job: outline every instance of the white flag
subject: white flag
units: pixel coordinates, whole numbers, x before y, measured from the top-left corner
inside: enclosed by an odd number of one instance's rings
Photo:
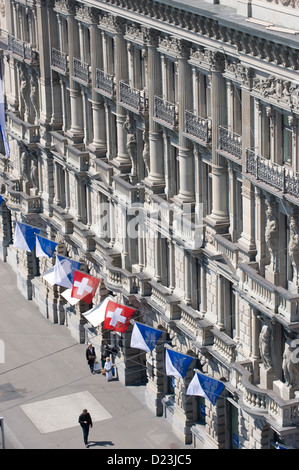
[[[94,307],[88,311],[82,314],[88,321],[89,323],[95,327],[96,327],[105,320],[106,307],[108,303],[111,299],[107,297],[98,305]]]

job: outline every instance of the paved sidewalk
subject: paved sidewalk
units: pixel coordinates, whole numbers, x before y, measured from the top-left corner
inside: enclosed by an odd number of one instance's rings
[[[77,422],[78,416],[84,406],[89,410],[94,421],[94,425],[90,432],[90,449],[162,449],[169,450],[178,449],[193,450],[193,446],[185,445],[177,438],[164,418],[156,417],[143,403],[144,387],[126,387],[117,381],[106,382],[104,375],[91,375],[85,359],[85,345],[77,343],[71,336],[69,331],[65,326],[53,324],[40,313],[34,302],[26,300],[17,289],[16,275],[8,264],[0,261],[0,346],[4,344],[5,361],[0,362],[0,417],[4,417],[5,441],[5,449],[85,449],[81,428]]]

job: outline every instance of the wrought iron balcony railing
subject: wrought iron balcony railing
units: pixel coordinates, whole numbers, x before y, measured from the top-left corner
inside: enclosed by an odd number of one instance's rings
[[[10,34],[8,34],[8,49],[13,53],[21,58],[25,60],[32,61],[36,59],[36,52],[32,46],[31,44],[19,39],[14,36]]]
[[[286,194],[299,198],[299,174],[290,168],[275,163],[257,154],[250,149],[246,149],[246,173],[253,175],[256,179],[268,184]]]
[[[163,125],[172,129],[178,125],[178,117],[175,104],[167,101],[160,97],[156,96],[154,98],[154,117],[153,115],[154,120],[158,122]]]
[[[137,89],[122,81],[119,81],[119,100],[122,105],[132,111],[138,113],[145,112],[147,107],[145,94],[144,90]]]
[[[67,73],[68,69],[68,67],[67,54],[55,48],[52,48],[51,61],[51,66],[55,68],[64,73]]]
[[[219,149],[224,151],[229,154],[239,159],[241,159],[242,155],[242,136],[239,135],[233,132],[228,129],[221,126],[219,126]]]
[[[115,92],[114,75],[107,73],[102,70],[97,68],[96,71],[96,83],[95,90],[101,94],[102,94],[107,97],[112,98],[114,97]]]
[[[210,143],[211,139],[211,120],[207,118],[203,118],[189,111],[185,111],[185,136],[202,144],[206,145]]]
[[[74,72],[73,70],[74,76],[74,77],[78,79],[86,84],[90,84],[90,68],[89,64],[77,58],[73,58],[73,64]]]

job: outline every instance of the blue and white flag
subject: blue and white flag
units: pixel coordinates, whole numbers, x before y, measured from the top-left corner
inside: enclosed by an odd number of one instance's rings
[[[174,376],[184,378],[186,374],[191,363],[194,359],[193,357],[182,354],[168,348],[166,350],[166,358],[165,362],[166,370],[166,375]]]
[[[34,248],[36,241],[36,236],[40,231],[40,230],[34,227],[18,222],[17,221],[16,225],[14,237],[14,241],[13,245],[14,247],[23,249],[28,252],[32,252]]]
[[[148,352],[152,352],[156,345],[158,340],[162,333],[162,331],[145,325],[137,322],[135,322],[132,330],[130,347],[140,349]]]
[[[186,394],[189,395],[194,395],[201,396],[207,399],[214,405],[215,405],[224,387],[223,383],[215,379],[209,377],[203,374],[196,372],[188,387]]]
[[[54,278],[53,282],[58,285],[63,287],[70,288],[72,287],[74,275],[75,270],[80,270],[81,263],[62,256],[56,255],[56,262],[54,268]]]
[[[275,442],[272,441],[271,443],[275,449],[294,449],[293,447],[287,446],[286,445],[281,443]]]
[[[46,257],[50,258],[52,257],[56,247],[58,245],[57,243],[47,239],[38,235],[36,235],[36,257]]]
[[[0,194],[0,206],[4,200],[4,199]]]
[[[2,83],[2,79],[0,79],[0,131],[2,138],[5,150],[6,157],[8,158],[10,153],[10,151],[6,134],[5,114],[5,106],[3,92]]]

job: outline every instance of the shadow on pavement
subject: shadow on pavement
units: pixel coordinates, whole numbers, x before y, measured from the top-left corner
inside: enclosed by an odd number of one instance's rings
[[[100,446],[105,446],[103,447],[110,446],[114,446],[114,443],[111,441],[89,441],[89,444],[88,442],[89,447]]]

